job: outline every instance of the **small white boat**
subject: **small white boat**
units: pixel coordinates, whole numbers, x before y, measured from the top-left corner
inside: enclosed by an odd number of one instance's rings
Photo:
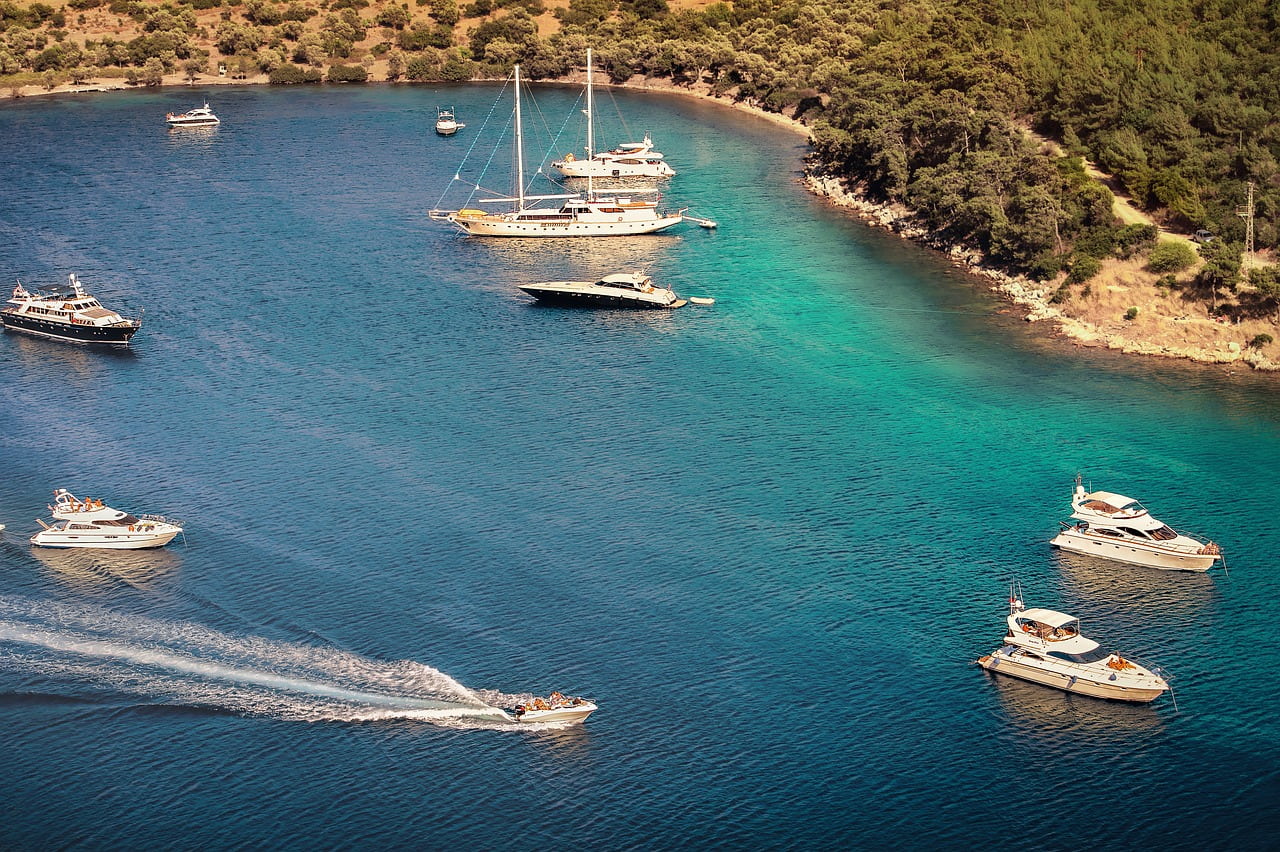
[[[55,548],[141,549],[164,546],[183,531],[181,523],[156,515],[143,515],[139,517],[108,507],[100,500],[77,498],[66,489],[58,489],[55,493],[55,503],[48,507],[56,521],[52,524],[37,520],[43,529],[30,538],[32,545]]]
[[[183,113],[166,113],[166,122],[171,127],[187,127],[219,125],[220,121],[212,111],[208,103],[205,103],[203,107],[198,107]]]
[[[548,699],[536,698],[528,704],[518,705],[506,714],[514,721],[525,723],[556,722],[581,723],[598,708],[594,702],[580,697],[567,697],[558,692],[553,692]]]
[[[1082,636],[1077,617],[1051,610],[1024,607],[1020,591],[1016,587],[1010,591],[1010,613],[1007,619],[1008,630],[1002,647],[976,661],[984,669],[1083,695],[1133,702],[1150,702],[1170,688],[1159,669],[1149,669],[1116,653],[1103,650],[1099,643]]]
[[[439,135],[446,136],[450,136],[456,133],[460,129],[465,128],[465,124],[457,121],[452,107],[447,109],[438,108],[438,116],[435,125],[435,130]]]
[[[1223,557],[1219,545],[1176,531],[1150,515],[1147,509],[1135,499],[1105,491],[1086,492],[1078,475],[1071,502],[1076,523],[1060,522],[1063,530],[1049,543],[1064,550],[1126,563],[1173,570],[1206,571]]]
[[[672,290],[655,286],[650,277],[640,272],[610,274],[594,282],[584,281],[554,281],[518,285],[519,289],[542,301],[561,304],[597,307],[650,309],[683,307],[687,302],[678,297]]]

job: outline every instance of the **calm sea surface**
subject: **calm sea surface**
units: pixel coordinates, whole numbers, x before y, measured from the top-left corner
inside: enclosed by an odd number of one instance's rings
[[[609,144],[649,132],[679,171],[666,196],[721,224],[632,239],[539,242],[468,239],[426,217],[474,144],[463,178],[474,181],[494,148],[485,136],[507,121],[497,86],[173,90],[3,102],[0,106],[0,274],[38,287],[76,273],[107,305],[146,315],[129,352],[93,350],[5,333],[0,350],[0,729],[4,730],[1,846],[8,848],[354,848],[975,847],[1014,842],[1041,848],[1274,848],[1280,827],[1280,654],[1277,649],[1280,384],[1243,370],[1130,360],[1035,339],[1023,322],[935,259],[832,212],[797,186],[802,140],[760,120],[694,101],[623,92],[598,103]],[[999,645],[1012,576],[1023,581],[1028,603],[1080,614],[1088,635],[1172,671],[1177,700],[1132,708],[987,675],[971,663]],[[1058,556],[1048,548],[1078,470],[1097,487],[1138,495],[1164,520],[1223,542],[1231,574],[1185,575]],[[25,543],[57,487],[186,521],[186,543],[135,553],[39,551]],[[640,267],[684,295],[714,296],[715,306],[639,315],[535,307],[514,284]],[[557,689],[596,698],[602,707],[583,728],[534,731],[485,720],[484,704]],[[529,109],[529,162],[574,149],[576,89],[539,88]],[[225,122],[214,131],[167,133],[162,116],[209,101]],[[454,106],[468,128],[449,140],[432,134],[436,106]],[[507,188],[505,146],[483,182]]]

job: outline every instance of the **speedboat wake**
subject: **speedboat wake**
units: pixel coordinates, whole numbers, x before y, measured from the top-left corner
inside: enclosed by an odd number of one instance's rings
[[[26,677],[26,687],[100,696],[104,691],[138,698],[160,705],[212,708],[239,714],[302,721],[342,721],[417,720],[453,727],[520,728],[499,708],[519,698],[485,690],[483,697],[437,669],[412,661],[381,661],[333,648],[225,634],[191,623],[147,619],[46,601],[0,598],[0,668]]]

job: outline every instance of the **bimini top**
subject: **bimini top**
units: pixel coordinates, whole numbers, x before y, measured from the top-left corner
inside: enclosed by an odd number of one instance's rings
[[[1035,621],[1055,629],[1062,627],[1078,620],[1074,616],[1051,610],[1038,608],[1032,608],[1019,611],[1015,614],[1018,620],[1028,620]]]

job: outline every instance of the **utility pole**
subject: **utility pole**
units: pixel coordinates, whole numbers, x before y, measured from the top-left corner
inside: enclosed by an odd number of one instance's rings
[[[1249,181],[1247,185],[1248,189],[1246,205],[1242,208],[1237,208],[1237,215],[1246,221],[1246,232],[1244,250],[1247,260],[1251,260],[1254,252],[1254,216],[1255,212],[1254,197],[1255,181]]]

